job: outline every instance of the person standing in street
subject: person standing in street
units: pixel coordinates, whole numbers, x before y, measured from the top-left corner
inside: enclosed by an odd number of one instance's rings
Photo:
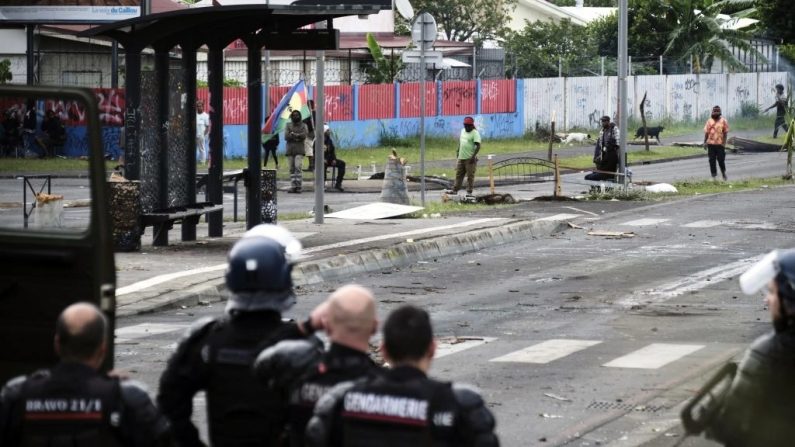
[[[377,329],[377,323],[374,297],[368,289],[358,285],[345,285],[338,289],[313,311],[311,316],[312,330],[324,330],[330,342],[329,348],[324,351],[315,343],[308,341],[284,341],[262,352],[255,363],[255,374],[269,380],[269,386],[289,390],[288,423],[290,446],[301,447],[305,446],[304,431],[319,398],[338,383],[377,374],[380,369],[369,357],[369,340]]]
[[[264,151],[263,162],[263,166],[267,167],[269,155],[271,155],[274,161],[275,167],[278,171],[278,163],[277,154],[276,154],[280,140],[278,134],[271,135],[271,138],[262,142],[262,146]],[[265,120],[266,122],[271,116],[266,116]]]
[[[724,181],[727,180],[725,161],[725,147],[727,140],[727,136],[730,129],[728,121],[723,117],[720,106],[716,105],[712,109],[711,117],[706,121],[704,128],[704,146],[708,151],[709,166],[712,179],[717,181],[717,175],[716,160],[720,170]]]
[[[585,180],[599,181],[604,180],[614,180],[616,171],[619,164],[619,129],[611,120],[610,116],[602,116],[600,119],[601,127],[594,151],[593,161],[598,172],[591,172],[585,176]]]
[[[698,414],[714,414],[704,419],[707,436],[728,446],[750,446],[783,447],[792,445],[795,434],[795,426],[792,422],[792,415],[795,410],[795,318],[795,250],[772,251],[740,277],[741,290],[750,296],[766,288],[765,302],[770,314],[773,330],[755,340],[745,353],[725,394],[715,393],[722,398],[706,402],[711,405]]]
[[[463,122],[464,127],[460,133],[457,157],[456,173],[455,182],[451,192],[452,194],[456,194],[461,187],[465,174],[467,179],[467,194],[472,196],[474,187],[474,182],[477,163],[477,155],[481,147],[481,136],[475,127],[475,123],[472,117],[466,116]]]
[[[308,128],[301,118],[301,112],[297,110],[293,110],[290,115],[290,120],[285,127],[286,153],[288,160],[288,168],[290,172],[291,184],[291,188],[287,191],[290,193],[301,193],[302,189],[302,159],[305,153],[305,141],[308,135]]]
[[[308,166],[307,171],[312,172],[314,169],[314,153],[315,131],[314,133],[316,122],[315,107],[314,100],[310,99],[307,102],[307,106],[309,110],[309,116],[303,120],[307,127],[307,137],[304,142],[305,154],[308,160]]]
[[[197,111],[196,120],[196,148],[198,152],[198,161],[202,164],[206,164],[207,160],[207,152],[206,148],[208,135],[210,130],[210,121],[209,114],[204,111],[204,105],[203,101],[197,101],[196,104]]]
[[[145,389],[136,382],[100,372],[108,347],[108,321],[97,307],[89,303],[76,303],[66,308],[57,319],[55,331],[54,346],[60,361],[53,369],[36,371],[31,375],[10,380],[0,392],[0,445],[7,446],[135,447],[166,446],[172,442],[168,423],[151,401]]]
[[[789,128],[786,122],[787,107],[788,99],[784,91],[784,86],[778,83],[775,87],[776,90],[774,103],[762,112],[765,112],[776,107],[776,116],[774,124],[773,139],[777,138],[778,131],[781,126],[786,134]]]
[[[305,338],[304,323],[284,322],[281,314],[295,304],[295,298],[291,276],[293,255],[300,251],[300,243],[283,228],[262,223],[252,229],[229,250],[226,284],[231,294],[223,316],[202,319],[193,324],[179,344],[161,377],[157,402],[171,422],[176,440],[181,447],[202,445],[197,427],[191,422],[193,397],[201,390],[206,392],[210,444],[217,447],[230,446],[279,445],[285,423],[283,408],[287,405],[282,392],[268,389],[255,378],[252,371],[254,360],[262,350],[283,340]]]
[[[393,447],[442,446],[499,447],[499,440],[494,432],[495,420],[479,393],[470,386],[439,381],[427,377],[436,349],[430,318],[427,311],[408,305],[394,310],[387,319],[383,327],[382,354],[391,367],[381,374],[339,384],[324,395],[317,404],[306,431],[307,446],[365,446],[388,445]]]

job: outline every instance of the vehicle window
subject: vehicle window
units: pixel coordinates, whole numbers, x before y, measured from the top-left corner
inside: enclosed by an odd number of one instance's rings
[[[31,232],[44,231],[48,232],[79,233],[87,230],[91,221],[91,189],[89,171],[87,127],[84,103],[72,98],[19,96],[0,96],[0,182],[0,230],[10,229]],[[103,142],[107,156],[109,173],[114,168],[114,159],[118,160],[120,126],[102,123]]]

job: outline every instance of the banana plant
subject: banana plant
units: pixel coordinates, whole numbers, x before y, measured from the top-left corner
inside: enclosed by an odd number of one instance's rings
[[[400,57],[389,57],[384,55],[381,47],[371,33],[366,35],[368,48],[373,59],[373,64],[365,70],[367,83],[390,83],[394,82],[402,69],[404,65]]]

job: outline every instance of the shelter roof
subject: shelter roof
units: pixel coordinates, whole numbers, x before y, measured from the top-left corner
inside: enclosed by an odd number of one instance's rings
[[[103,25],[86,30],[77,35],[84,37],[94,37],[105,36],[116,40],[125,45],[135,45],[144,47],[158,43],[175,43],[190,39],[202,44],[213,39],[230,42],[237,38],[248,36],[254,33],[289,33],[319,22],[327,22],[337,17],[374,14],[390,6],[374,2],[363,4],[304,4],[278,5],[256,4],[192,8],[153,14]]]

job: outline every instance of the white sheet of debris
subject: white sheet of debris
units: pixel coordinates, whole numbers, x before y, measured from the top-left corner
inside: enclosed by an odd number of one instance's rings
[[[651,185],[645,187],[645,191],[652,193],[676,193],[679,191],[673,185],[666,183],[659,183]]]
[[[374,220],[398,216],[408,214],[423,209],[423,207],[415,206],[411,206],[381,202],[377,202],[332,213],[324,215],[325,217],[332,218],[359,220]]]

